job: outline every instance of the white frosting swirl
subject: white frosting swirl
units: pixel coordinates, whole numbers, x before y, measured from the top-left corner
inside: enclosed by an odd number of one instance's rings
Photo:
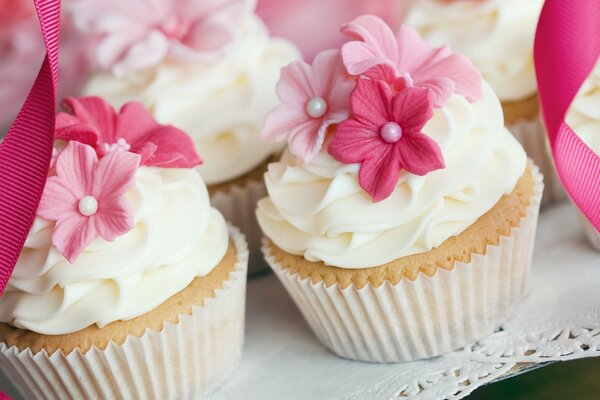
[[[36,218],[6,291],[0,301],[0,320],[14,326],[44,334],[63,334],[75,332],[94,324],[102,327],[114,321],[131,319],[147,313],[184,288],[196,277],[206,275],[222,260],[229,243],[227,227],[222,215],[210,206],[207,190],[198,172],[188,169],[165,169],[141,167],[136,174],[136,186],[125,195],[135,213],[135,226],[131,231],[109,243],[98,237],[84,250],[73,264],[68,263],[50,242],[54,222]]]
[[[461,96],[453,95],[443,109],[437,109],[423,131],[437,141],[445,158],[446,167],[421,177],[403,171],[392,195],[379,203],[373,203],[368,194],[361,189],[357,179],[359,164],[340,164],[324,151],[311,164],[304,164],[287,151],[280,162],[271,164],[265,178],[270,197],[260,200],[257,211],[258,220],[265,234],[286,252],[303,256],[310,261],[322,261],[329,265],[345,268],[361,268],[378,266],[402,257],[431,250],[453,235],[458,235],[494,206],[503,195],[511,193],[526,167],[526,156],[523,149],[503,125],[503,114],[499,101],[489,86],[484,83],[484,99],[472,104]]]
[[[567,114],[566,121],[579,136],[596,154],[600,155],[600,57],[589,77],[585,81],[575,98]]]
[[[155,68],[136,72],[122,78],[107,74],[99,74],[93,77],[84,92],[89,95],[99,95],[117,107],[129,101],[140,101],[148,107],[159,122],[174,125],[186,131],[195,141],[198,152],[205,162],[198,169],[208,185],[224,182],[252,170],[282,146],[262,141],[260,135],[267,112],[278,103],[275,88],[281,68],[300,57],[297,49],[289,42],[279,39],[271,38],[263,22],[253,14],[244,17],[240,27],[239,40],[229,48],[227,54],[214,63],[200,64],[166,61]]]
[[[537,22],[544,0],[467,0],[461,1],[419,0],[414,3],[407,17],[406,23],[416,28],[425,39],[437,46],[449,45],[455,53],[462,53],[468,56],[481,72],[485,80],[491,84],[502,102],[521,100],[537,93],[533,57],[533,45]]]

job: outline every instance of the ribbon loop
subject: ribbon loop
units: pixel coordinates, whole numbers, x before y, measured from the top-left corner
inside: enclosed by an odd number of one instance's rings
[[[600,230],[600,157],[587,146],[565,122],[565,116],[575,96],[592,70],[600,54],[600,0],[546,0],[539,20],[534,49],[534,55],[541,107],[558,174],[572,199],[596,229]]]
[[[46,48],[46,56],[35,82],[25,102],[5,139],[0,145],[0,295],[4,291],[34,220],[46,180],[52,151],[55,119],[60,13],[60,0],[34,0]]]

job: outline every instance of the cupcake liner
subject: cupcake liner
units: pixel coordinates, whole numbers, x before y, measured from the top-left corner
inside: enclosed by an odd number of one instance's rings
[[[600,233],[579,211],[579,218],[584,231],[586,237],[591,246],[598,251],[600,251]]]
[[[242,184],[234,184],[229,187],[227,192],[223,191],[218,191],[211,196],[211,204],[221,212],[227,220],[239,227],[246,237],[250,254],[248,274],[252,275],[270,270],[260,254],[260,241],[262,237],[262,232],[258,224],[255,214],[256,207],[259,200],[267,196],[267,190],[264,181],[248,180]]]
[[[392,362],[409,361],[437,356],[461,348],[489,335],[509,317],[525,292],[531,261],[538,216],[543,187],[542,177],[534,167],[535,193],[519,226],[512,229],[510,235],[501,237],[498,245],[488,245],[484,255],[473,254],[469,263],[456,262],[452,271],[438,269],[432,278],[422,273],[413,281],[402,279],[396,286],[387,282],[377,288],[369,285],[359,289],[352,285],[343,289],[337,284],[326,287],[323,281],[314,284],[309,277],[301,279],[299,274],[292,274],[274,259],[267,240],[263,240],[263,251],[267,261],[288,291],[317,337],[326,347],[341,357],[370,362]]]
[[[109,399],[168,399],[201,398],[212,392],[222,384],[240,362],[244,333],[244,315],[246,279],[248,252],[244,237],[237,228],[230,227],[230,234],[236,247],[238,259],[234,270],[222,288],[216,290],[214,298],[206,298],[203,307],[193,307],[190,315],[181,315],[178,324],[165,323],[162,331],[147,330],[141,337],[129,336],[122,345],[110,342],[104,351],[94,347],[84,354],[76,350],[67,355],[59,351],[50,355],[44,350],[34,355],[29,348],[20,352],[15,346],[9,347],[4,343],[0,343],[0,368],[26,399],[104,398]]]
[[[556,171],[547,138],[545,129],[540,118],[536,117],[535,119],[529,120],[522,120],[516,123],[506,126],[522,145],[528,155],[535,163],[539,168],[544,177],[544,183],[545,187],[542,202],[542,206],[544,206],[566,200],[567,196]]]

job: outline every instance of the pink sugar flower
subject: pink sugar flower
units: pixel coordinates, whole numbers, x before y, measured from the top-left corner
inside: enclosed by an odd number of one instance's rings
[[[196,152],[192,139],[184,132],[172,126],[159,125],[141,103],[129,103],[123,106],[118,115],[109,103],[98,97],[85,97],[79,99],[67,98],[63,104],[74,114],[59,113],[56,118],[55,138],[69,141],[73,140],[90,145],[95,149],[100,157],[116,151],[130,151],[141,155],[141,165],[168,168],[191,168],[200,165],[202,161]]]
[[[350,98],[350,108],[353,116],[337,126],[336,132],[328,146],[329,153],[337,160],[344,163],[360,163],[359,184],[372,197],[373,201],[378,202],[390,196],[398,182],[401,169],[420,176],[445,167],[441,150],[435,141],[421,131],[433,114],[433,99],[430,91],[419,88],[407,88],[394,95],[388,84],[382,81],[375,81],[367,79],[360,79]]]
[[[111,241],[129,231],[134,225],[133,214],[124,194],[135,185],[135,174],[139,166],[140,156],[129,152],[114,152],[99,160],[92,147],[76,142],[70,142],[56,160],[56,175],[48,178],[37,213],[43,218],[56,222],[52,238],[52,242],[58,250],[71,264],[96,236]]]
[[[167,57],[194,62],[201,62],[214,59],[220,55],[221,50],[235,39],[236,35],[235,27],[242,15],[252,9],[254,2],[248,0],[81,0],[72,5],[71,10],[75,21],[82,31],[96,37],[100,41],[95,55],[101,68],[112,70],[116,75],[123,75],[135,70],[147,68],[157,64]]]
[[[463,96],[472,102],[479,100],[482,96],[481,74],[464,55],[453,55],[447,46],[435,49],[425,42],[414,29],[402,25],[396,37],[389,27],[380,18],[370,15],[359,17],[342,28],[343,32],[359,40],[346,43],[341,49],[344,65],[351,75],[365,75],[376,80],[383,80],[391,84],[398,90],[408,87],[420,87],[430,89],[433,95],[433,103],[436,108],[441,108],[452,94],[456,93]]]
[[[348,100],[354,84],[345,74],[338,50],[329,50],[319,53],[311,66],[303,61],[296,61],[282,70],[280,79],[277,85],[277,94],[282,103],[270,112],[266,119],[263,135],[267,140],[276,141],[288,139],[290,151],[307,163],[314,159],[321,149],[329,126],[339,123],[348,117]]]

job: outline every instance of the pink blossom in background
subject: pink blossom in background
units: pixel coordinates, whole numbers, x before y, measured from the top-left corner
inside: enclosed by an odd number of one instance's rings
[[[99,157],[104,157],[113,152],[125,151],[139,154],[141,158],[140,164],[146,166],[154,166],[164,168],[192,168],[202,163],[191,138],[184,132],[179,129],[169,125],[161,125],[156,122],[150,112],[140,103],[133,102],[125,104],[118,114],[109,103],[98,97],[84,97],[82,98],[67,98],[63,104],[71,113],[59,113],[56,118],[56,127],[55,138],[68,141],[77,141],[92,146],[96,151]]]
[[[36,77],[44,57],[44,47],[37,17],[32,0],[0,0],[0,136],[1,138],[16,116],[27,96]],[[90,67],[89,56],[90,46],[74,28],[64,11],[69,2],[63,0],[63,13],[61,21],[61,43],[59,61],[58,99],[71,95],[77,95],[87,78]]]
[[[311,66],[303,61],[297,61],[282,69],[281,76],[276,88],[278,96],[282,103],[272,110],[266,118],[263,136],[266,140],[277,141],[288,140],[290,151],[307,163],[313,160],[322,148],[328,127],[341,122],[348,117],[349,99],[354,83],[346,74],[343,67],[339,50],[327,50],[318,54]]]
[[[266,22],[272,34],[290,39],[300,48],[306,60],[310,62],[318,52],[327,49],[336,48],[349,39],[340,33],[340,27],[345,23],[363,14],[371,14],[380,16],[394,28],[398,27],[403,15],[406,0],[258,0],[257,13]]]
[[[421,131],[433,115],[433,98],[430,90],[419,88],[406,88],[395,94],[386,82],[366,79],[359,79],[350,99],[351,118],[339,124],[333,137],[328,146],[329,153],[337,160],[344,163],[360,163],[359,184],[376,202],[382,201],[391,195],[397,184],[402,170],[420,176],[445,167],[443,156],[437,143]]]
[[[99,160],[93,148],[78,142],[71,142],[56,160],[56,175],[48,178],[37,213],[43,218],[56,222],[52,238],[52,242],[63,256],[72,263],[97,235],[107,241],[112,241],[117,237],[127,233],[134,225],[133,213],[124,195],[135,185],[135,174],[139,166],[140,156],[129,152],[114,152]]]
[[[341,31],[356,40],[344,44],[341,51],[344,64],[349,74],[356,75],[365,75],[372,79],[385,81],[391,84],[398,90],[413,86],[429,89],[432,93],[435,107],[441,108],[454,92],[465,97],[470,101],[479,100],[482,96],[481,74],[465,55],[453,54],[448,46],[433,48],[412,28],[405,25],[401,26],[396,36],[385,22],[376,16],[364,15],[345,25]]]
[[[166,58],[181,59],[193,62],[203,62],[220,56],[222,50],[236,39],[236,30],[240,17],[254,8],[254,0],[75,0],[69,9],[78,28],[98,40],[96,60],[101,68],[112,71],[115,75],[123,75],[133,71],[153,66]]]

